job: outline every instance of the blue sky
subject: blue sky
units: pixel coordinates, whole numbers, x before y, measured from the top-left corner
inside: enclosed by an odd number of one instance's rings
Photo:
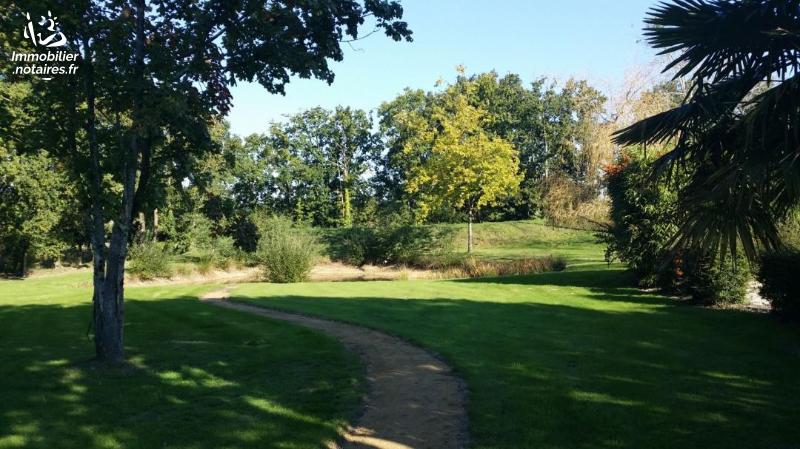
[[[646,11],[655,4],[656,0],[508,0],[504,1],[456,0],[404,0],[405,19],[414,33],[414,43],[394,42],[379,33],[345,47],[344,61],[331,64],[337,76],[332,86],[320,80],[294,79],[287,88],[285,96],[269,94],[258,84],[241,83],[233,89],[234,106],[228,118],[233,132],[241,135],[264,132],[269,122],[314,106],[333,107],[343,105],[369,110],[394,97],[406,87],[431,89],[438,79],[453,80],[456,65],[464,65],[470,74],[493,70],[501,74],[517,73],[527,82],[542,76],[564,80],[572,76],[587,79],[604,91],[620,81],[630,67],[651,61],[654,54],[642,41],[641,28]]]

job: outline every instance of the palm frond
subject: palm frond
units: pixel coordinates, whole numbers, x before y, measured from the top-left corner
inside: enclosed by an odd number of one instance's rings
[[[646,20],[645,35],[649,43],[663,54],[676,55],[665,70],[676,69],[676,78],[689,77],[692,84],[681,106],[638,122],[615,133],[615,142],[625,145],[662,143],[675,140],[674,148],[656,160],[653,166],[654,176],[672,175],[679,166],[689,178],[681,186],[677,220],[682,224],[672,243],[678,247],[690,247],[704,252],[735,251],[740,248],[752,259],[761,250],[780,246],[776,222],[792,207],[800,204],[800,74],[800,0],[674,0],[652,8]],[[765,91],[753,94],[763,82],[769,87]]]
[[[681,105],[675,108],[642,120],[616,132],[614,136],[614,142],[623,145],[643,144],[648,145],[666,141],[678,137],[681,132],[701,132],[720,119],[731,115],[746,97],[770,72],[757,69],[748,73],[744,73],[729,78],[707,87],[700,91],[695,91],[691,97]]]
[[[771,73],[780,75],[798,70],[797,52],[800,48],[800,11],[797,0],[761,0],[739,1],[717,0],[676,0],[671,3],[663,2],[649,10],[644,33],[650,46],[661,50],[660,54],[679,54],[664,70],[677,67],[676,77],[691,76],[702,83],[719,81],[732,76],[749,72],[758,67],[769,67]]]

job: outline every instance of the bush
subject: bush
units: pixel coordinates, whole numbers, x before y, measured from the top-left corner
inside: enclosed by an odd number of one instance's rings
[[[203,274],[209,273],[214,268],[227,269],[235,262],[242,258],[240,252],[235,246],[233,238],[229,237],[217,237],[212,239],[208,247],[195,249],[187,255],[188,259],[196,264],[199,272]]]
[[[260,234],[256,258],[263,271],[264,279],[276,283],[282,283],[301,282],[307,280],[314,263],[319,254],[318,245],[315,238],[306,230],[294,226],[291,220],[284,218],[275,217],[261,221],[259,227]]]
[[[745,301],[752,276],[747,260],[741,255],[734,259],[728,254],[726,258],[715,260],[705,260],[696,264],[695,273],[690,273],[688,287],[696,301],[710,304],[737,304]]]
[[[679,228],[674,217],[678,199],[672,189],[651,181],[651,159],[634,151],[628,151],[616,165],[606,167],[606,177],[611,206],[611,225],[598,236],[607,244],[606,259],[610,261],[617,258],[628,265],[635,275],[641,287],[658,287],[675,294],[690,294],[699,302],[711,304],[727,304],[744,302],[752,275],[743,257],[737,257],[735,263],[731,257],[712,259],[697,256],[688,251],[674,251],[670,249],[671,240]]]
[[[174,235],[170,235],[169,239],[172,243],[176,252],[181,254],[191,252],[202,251],[210,247],[214,240],[212,228],[213,224],[209,218],[202,214],[197,212],[193,212],[182,215],[178,221]]]
[[[254,253],[257,249],[259,234],[258,224],[254,220],[253,213],[247,215],[243,214],[238,215],[233,221],[231,227],[231,233],[233,236],[234,243],[237,248],[247,253]]]
[[[782,221],[779,226],[780,238],[783,243],[788,247],[795,250],[800,250],[800,208],[794,208]]]
[[[152,240],[147,239],[130,246],[128,252],[129,262],[126,268],[131,275],[139,279],[146,280],[158,278],[170,278],[172,275],[172,255],[166,246]]]
[[[783,317],[793,320],[800,320],[800,284],[797,279],[798,269],[800,265],[800,251],[794,250],[786,250],[786,251],[767,254],[762,257],[760,267],[757,276],[762,285],[760,291],[761,295],[769,300],[773,311]]]
[[[634,273],[642,287],[670,287],[678,282],[681,270],[681,263],[668,251],[669,241],[677,229],[673,219],[675,206],[677,199],[674,193],[662,186],[655,184],[649,179],[650,171],[650,160],[632,153],[624,155],[620,163],[606,167],[606,176],[608,192],[611,202],[610,215],[612,223],[605,231],[598,234],[601,240],[607,244],[606,258],[609,262],[617,258],[627,264]]]
[[[425,267],[435,263],[438,259],[447,257],[452,253],[454,237],[456,230],[450,227],[445,228],[441,227],[410,225],[384,227],[384,236],[382,240],[383,251],[387,261],[391,263]]]
[[[369,264],[379,265],[388,264],[400,264],[425,267],[437,263],[438,259],[445,257],[452,252],[452,244],[455,230],[451,228],[413,225],[386,225],[354,227],[330,230],[325,238],[331,259],[358,266]]]
[[[384,259],[382,257],[383,250],[379,232],[376,227],[369,227],[353,227],[343,228],[330,230],[325,236],[325,241],[328,248],[328,253],[331,259],[342,262],[347,264],[359,266],[367,264],[382,264]]]

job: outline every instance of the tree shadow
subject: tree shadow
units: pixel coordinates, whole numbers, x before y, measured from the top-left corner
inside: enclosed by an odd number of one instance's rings
[[[615,288],[632,288],[635,284],[635,278],[626,271],[618,270],[599,269],[595,270],[567,271],[558,271],[539,273],[527,276],[510,276],[460,279],[453,281],[464,283],[497,284],[544,285],[610,289]]]
[[[484,284],[536,286],[571,287],[587,289],[593,293],[592,299],[604,301],[616,301],[632,303],[655,304],[666,306],[672,306],[687,305],[689,302],[670,299],[656,292],[645,291],[637,287],[635,277],[628,271],[613,269],[586,269],[577,271],[559,271],[540,273],[524,276],[510,276],[458,279],[452,282],[471,284]]]
[[[670,306],[670,301],[649,294],[631,298],[632,289],[624,283],[591,273],[564,272],[521,278],[457,281],[474,284],[489,283],[588,287],[590,300],[616,303],[604,309],[577,297],[575,305],[538,302],[492,302],[459,297],[415,298],[345,297],[336,295],[240,296],[261,305],[352,322],[398,335],[442,354],[468,384],[470,395],[470,434],[475,447],[512,448],[528,447],[569,448],[793,448],[800,444],[800,410],[795,406],[800,397],[796,374],[800,368],[800,339],[797,332],[765,317],[742,312]]]
[[[225,447],[250,448],[318,448],[321,442],[336,439],[338,428],[346,422],[359,403],[361,370],[358,361],[332,340],[303,329],[276,322],[265,325],[265,319],[214,308],[189,297],[159,300],[131,300],[126,303],[126,350],[129,363],[121,366],[108,366],[87,360],[94,347],[85,334],[90,306],[26,305],[0,307],[0,428],[0,447],[53,448],[149,448],[159,447],[205,449]]]

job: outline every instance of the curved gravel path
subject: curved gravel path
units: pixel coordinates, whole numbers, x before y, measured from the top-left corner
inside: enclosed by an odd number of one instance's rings
[[[368,391],[362,416],[343,435],[338,447],[345,449],[461,449],[467,446],[467,421],[465,385],[446,364],[429,352],[396,337],[359,326],[291,313],[282,312],[237,302],[225,301],[229,296],[228,289],[206,294],[201,300],[208,303],[299,325],[322,332],[340,341],[349,350],[360,356],[366,368]]]

